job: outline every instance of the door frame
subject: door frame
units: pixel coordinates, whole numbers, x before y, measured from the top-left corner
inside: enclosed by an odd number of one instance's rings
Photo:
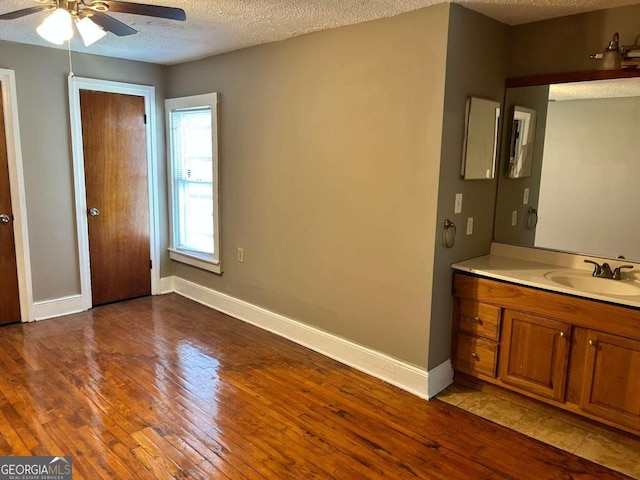
[[[80,271],[81,303],[84,309],[92,308],[91,281],[90,268],[86,194],[82,129],[80,107],[80,90],[85,90],[139,96],[145,98],[147,163],[148,180],[150,249],[152,265],[150,272],[152,296],[160,293],[160,265],[158,184],[157,160],[155,87],[142,85],[71,76],[68,81],[74,180],[77,235],[78,239],[78,258]]]
[[[30,256],[28,237],[27,214],[25,195],[23,165],[18,114],[16,84],[14,71],[0,68],[0,82],[2,86],[2,95],[4,116],[10,191],[12,207],[15,249],[21,316],[21,322],[34,321],[32,283]]]

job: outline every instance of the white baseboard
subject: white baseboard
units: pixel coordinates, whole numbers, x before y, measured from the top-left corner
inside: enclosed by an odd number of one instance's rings
[[[174,292],[217,310],[288,339],[292,341],[387,382],[422,398],[430,399],[453,381],[453,372],[450,361],[445,362],[430,372],[387,355],[362,346],[345,339],[304,324],[300,322],[243,301],[225,294],[177,277],[169,277],[161,279],[161,284],[166,287],[168,293],[171,286]]]
[[[453,383],[454,372],[450,358],[444,362],[428,372],[428,398],[432,398],[447,387]]]
[[[160,294],[166,294],[175,292],[175,285],[174,278],[176,278],[177,277],[169,276],[171,277],[166,277],[160,278],[159,287]]]
[[[35,320],[43,320],[62,316],[80,312],[86,310],[85,301],[81,295],[72,295],[55,299],[36,302],[33,305],[33,315]]]
[[[64,297],[36,302],[33,303],[33,316],[35,320],[44,320],[72,314],[87,310],[92,307],[89,302],[89,306],[80,294]],[[161,279],[159,284],[160,290],[159,294],[165,294],[175,292],[174,283],[174,277],[166,277]]]

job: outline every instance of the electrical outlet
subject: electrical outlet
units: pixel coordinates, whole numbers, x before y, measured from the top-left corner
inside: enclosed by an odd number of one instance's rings
[[[239,247],[238,249],[237,247],[237,261],[242,263],[244,260],[244,249]]]
[[[523,205],[527,205],[529,202],[529,194],[530,190],[528,187],[524,189],[523,200]]]
[[[466,235],[471,235],[473,232],[473,217],[469,217],[467,220],[466,231]]]
[[[459,193],[455,195],[454,214],[458,214],[462,212],[462,206],[463,194]]]
[[[517,220],[518,214],[517,210],[512,211],[511,224],[512,226],[516,226],[517,224]]]

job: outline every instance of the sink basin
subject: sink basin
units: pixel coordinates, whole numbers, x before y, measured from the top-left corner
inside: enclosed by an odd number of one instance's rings
[[[590,293],[607,295],[626,296],[640,296],[640,285],[623,280],[616,280],[594,277],[590,274],[586,272],[551,271],[543,275],[548,279],[559,285]]]

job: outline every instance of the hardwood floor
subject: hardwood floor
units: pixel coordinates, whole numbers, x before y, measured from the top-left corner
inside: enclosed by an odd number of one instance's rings
[[[0,327],[0,455],[72,455],[75,479],[157,479],[172,478],[287,479],[333,478],[340,479],[618,479],[627,477],[519,434],[440,401],[426,401],[288,341],[175,295],[168,295],[103,306],[84,313],[37,323]]]

